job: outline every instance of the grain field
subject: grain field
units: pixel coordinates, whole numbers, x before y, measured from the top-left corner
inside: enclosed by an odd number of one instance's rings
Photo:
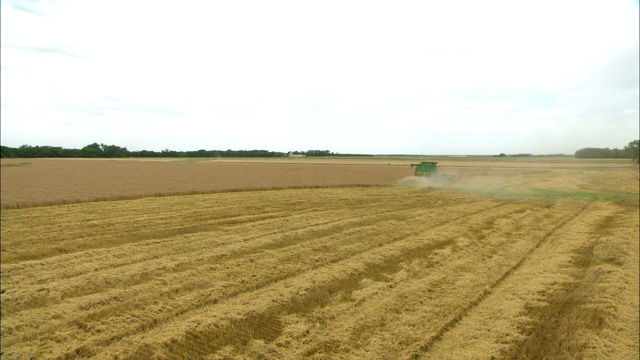
[[[0,207],[11,208],[39,205],[72,203],[119,198],[124,199],[148,196],[246,190],[324,186],[368,186],[391,185],[398,179],[412,174],[409,166],[390,166],[360,161],[345,164],[339,161],[324,162],[302,159],[296,161],[275,159],[270,161],[245,159],[215,160],[204,161],[196,159],[179,160],[153,159],[2,159],[2,166]]]
[[[2,359],[301,359],[575,359],[638,359],[638,225],[637,171],[631,167],[608,186],[600,181],[607,168],[545,176],[538,172],[524,173],[497,184],[489,173],[469,172],[450,188],[421,187],[407,180],[400,186],[346,186],[243,191],[92,202],[2,210],[1,349]],[[545,187],[544,181],[552,181],[560,191],[531,190],[532,186]],[[492,183],[491,191],[477,191],[482,179]],[[570,175],[577,182],[563,184]]]

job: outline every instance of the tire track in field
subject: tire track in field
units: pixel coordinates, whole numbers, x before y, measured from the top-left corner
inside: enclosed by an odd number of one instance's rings
[[[73,268],[73,265],[80,265],[86,262],[86,257],[91,256],[91,262],[101,265],[101,258],[96,258],[94,253],[88,253],[84,252],[79,255],[72,254],[68,255],[62,255],[62,258],[56,259],[42,260],[41,266],[46,266],[53,271],[56,267],[63,268]],[[306,221],[308,219],[307,215],[312,213],[318,218],[322,218],[323,214],[335,212],[334,210],[323,212],[318,212],[316,208],[301,212],[296,211],[294,214],[290,209],[285,212],[281,211],[278,216],[272,219],[257,220],[251,223],[251,229],[263,224],[281,220],[287,218],[294,224],[298,223],[297,219],[302,219]],[[121,260],[125,265],[132,262],[123,255],[128,255],[132,249],[122,250],[126,252],[118,256],[112,251],[106,251],[112,249],[100,249],[102,254],[107,254],[107,257],[124,258]],[[225,236],[230,233],[235,234],[239,232],[245,233],[247,231],[228,227],[215,234],[217,236]],[[20,269],[21,273],[25,264],[9,264],[3,263],[6,269],[11,270]],[[264,233],[260,235],[244,238],[251,239],[261,236],[267,236],[285,231],[283,228],[269,233]],[[205,222],[209,216],[199,216],[204,221],[199,221],[198,218],[194,219],[189,219],[191,223],[196,222],[198,223]],[[121,220],[122,228],[130,229],[128,222]],[[155,239],[150,239],[156,246],[164,246],[158,243],[163,240]],[[305,226],[300,226],[292,228],[289,223],[286,228],[296,230],[301,229]],[[109,262],[106,264],[110,267],[114,267],[115,263]],[[90,271],[94,272],[101,269],[95,268]],[[349,219],[345,215],[340,220]],[[354,208],[353,211],[362,209]],[[360,207],[364,209],[368,207],[364,206]],[[182,219],[182,216],[175,216]],[[72,275],[65,275],[66,278]],[[156,222],[161,221],[156,218]],[[116,238],[118,234],[112,236]],[[126,246],[130,244],[122,244]],[[145,251],[149,250],[147,247]],[[317,222],[320,224],[323,222]],[[233,241],[237,241],[235,238]],[[216,246],[220,244],[218,242]]]
[[[222,197],[223,206],[216,201],[213,208],[207,207],[216,197],[210,196],[201,201],[188,201],[188,206],[195,202],[198,207],[194,209],[181,203],[171,208],[171,203],[159,209],[160,217],[154,210],[161,207],[153,204],[148,208],[142,207],[133,211],[128,209],[124,217],[120,214],[117,206],[98,207],[94,212],[95,204],[85,213],[79,214],[80,218],[70,222],[69,217],[78,216],[77,211],[51,223],[51,216],[60,217],[54,213],[49,216],[40,216],[39,226],[42,236],[25,239],[21,236],[21,232],[33,233],[28,226],[13,227],[10,234],[4,230],[10,226],[3,226],[3,252],[6,246],[11,246],[13,238],[20,239],[22,253],[15,254],[15,249],[3,254],[3,265],[10,265],[18,261],[41,260],[57,256],[67,256],[83,251],[98,249],[113,249],[119,246],[147,241],[167,238],[173,236],[204,232],[217,229],[222,226],[249,224],[253,225],[261,221],[276,220],[290,216],[302,205],[304,211],[311,212],[315,210],[305,203],[295,204],[288,198],[274,204],[261,197],[254,202],[242,205],[235,205],[234,198]],[[380,204],[386,204],[384,195],[380,198],[375,198],[373,203],[355,204],[347,202],[354,211],[367,209]],[[339,197],[327,193],[321,195],[321,200],[336,201]],[[55,237],[64,228],[65,239],[61,240]],[[185,226],[183,219],[187,219],[196,226]],[[120,236],[104,236],[103,233],[112,234],[116,233]],[[60,259],[59,263],[66,263],[69,259]],[[153,224],[163,224],[159,229]],[[168,212],[174,218],[167,218]],[[273,218],[259,218],[266,215]],[[30,242],[29,246],[24,246],[25,242]],[[245,196],[240,203],[246,202]],[[24,210],[27,214],[33,210]]]
[[[364,261],[364,267],[346,277],[339,277],[315,287],[310,288],[304,296],[296,296],[290,301],[280,305],[280,307],[271,310],[279,315],[288,314],[307,314],[319,307],[326,306],[337,292],[346,297],[360,286],[360,282],[364,279],[385,280],[387,275],[397,272],[403,263],[411,262],[416,259],[427,258],[434,251],[448,247],[454,244],[454,240],[458,235],[457,234],[429,243],[406,247],[391,255],[382,255],[379,261]],[[250,327],[256,325],[250,320],[241,326],[237,321],[222,330],[224,338],[224,332],[231,331],[235,337],[241,338],[242,342],[234,341],[228,344],[222,342],[220,347],[227,345],[244,345],[252,339],[242,335],[245,330],[251,331]],[[467,220],[479,213],[473,213],[434,227],[432,229],[446,226],[458,222]],[[205,336],[206,340],[197,341],[196,347],[208,348],[211,340]],[[404,239],[424,234],[421,228],[402,238]],[[271,340],[280,334],[271,334],[266,338],[255,338],[265,340]],[[183,351],[190,349],[181,348],[176,350],[171,343],[172,350],[179,354]],[[488,210],[494,210],[506,204],[502,204],[478,212],[483,213]],[[312,356],[313,352],[305,352],[304,356]],[[510,213],[518,213],[519,209],[510,211]],[[270,312],[267,316],[278,318]],[[194,339],[194,335],[190,335],[189,339]],[[216,350],[203,353],[208,354]]]
[[[518,269],[529,259],[531,255],[547,242],[549,238],[562,228],[582,214],[593,204],[589,202],[577,212],[559,224],[554,227],[546,234],[531,248],[512,266],[499,277],[495,280],[481,293],[476,297],[456,315],[439,327],[436,333],[429,338],[419,349],[417,353],[413,354],[411,358],[419,358],[421,354],[427,352],[449,331],[455,327],[457,323],[461,321],[467,314],[475,308],[485,299],[494,292],[494,290],[508,278],[512,273]]]
[[[326,324],[311,336],[324,339],[321,343],[303,342],[297,344],[298,355],[310,356],[314,354],[342,358],[346,354],[335,349],[350,349],[349,356],[353,358],[365,357],[369,353],[387,354],[390,359],[405,351],[417,348],[408,344],[419,344],[420,340],[415,333],[431,333],[429,323],[437,327],[441,320],[430,311],[419,310],[428,306],[438,308],[438,304],[429,300],[438,293],[442,296],[448,294],[438,290],[450,288],[452,281],[448,274],[460,272],[483,272],[478,268],[466,266],[486,262],[486,254],[497,252],[492,250],[501,248],[503,243],[511,241],[504,237],[520,226],[517,222],[511,222],[510,228],[505,229],[495,221],[501,219],[518,220],[528,216],[525,208],[518,204],[513,204],[513,210],[508,213],[497,211],[490,211],[481,218],[469,219],[464,233],[451,233],[447,236],[452,240],[472,236],[473,240],[463,245],[456,244],[448,251],[443,252],[422,262],[404,268],[403,274],[398,273],[402,281],[393,275],[389,280],[373,282],[373,297],[361,295],[357,303],[343,308],[337,312],[324,313],[322,317],[328,317],[333,320],[331,324]],[[353,346],[357,343],[362,346],[370,341],[369,345],[382,343],[388,339],[401,339],[406,347],[392,349],[396,342],[391,342],[386,346],[382,345],[363,353],[361,348]],[[396,326],[391,322],[400,313],[407,317],[414,313],[411,331]],[[452,268],[450,264],[459,264],[456,259],[469,258],[472,262],[461,264],[464,268]],[[473,296],[474,291],[461,293],[460,297]],[[504,251],[500,257],[507,257],[510,251]],[[411,273],[417,266],[421,269],[416,274]],[[478,278],[478,282],[483,283],[490,281]],[[443,319],[448,318],[447,314],[443,314]],[[301,353],[299,347],[305,348]],[[498,241],[490,240],[497,237]],[[378,339],[370,340],[373,336]],[[343,339],[350,339],[344,343]]]
[[[84,329],[91,332],[92,327],[89,322],[84,319],[77,319],[72,321],[72,323],[77,324],[79,328]],[[463,216],[447,222],[449,223],[463,220],[473,215],[468,213]],[[478,213],[486,211],[491,207],[484,206],[483,209],[477,210],[477,214]],[[236,295],[242,294],[243,290],[238,290]],[[78,352],[81,353],[86,352],[85,350],[79,349],[78,348]],[[501,206],[505,204],[499,204],[492,207],[496,208]],[[320,264],[314,268],[319,268],[324,265]],[[152,326],[148,326],[147,329],[154,327]],[[115,309],[113,310],[117,311],[120,309]],[[101,342],[101,339],[96,341]],[[45,331],[47,329],[40,329]],[[408,219],[409,221],[412,219]],[[336,260],[337,261],[340,259]]]
[[[420,230],[413,229],[397,235],[391,242],[358,253],[333,259],[329,262],[306,268],[303,272],[297,272],[255,288],[248,292],[241,290],[231,296],[220,299],[214,299],[194,306],[181,313],[174,313],[170,321],[175,322],[178,317],[183,317],[189,313],[195,313],[208,306],[219,304],[233,300],[239,302],[238,296],[249,297],[258,295],[251,295],[266,291],[272,291],[268,287],[277,288],[281,282],[290,280],[295,277],[308,278],[318,271],[329,272],[331,268],[355,266],[356,271],[336,270],[335,274],[347,274],[346,279],[338,275],[338,280],[332,280],[321,286],[314,284],[304,291],[314,294],[330,293],[336,282],[357,284],[364,274],[380,273],[383,268],[391,269],[405,258],[414,256],[411,254],[425,254],[432,247],[447,246],[451,243],[450,239],[428,244],[424,243],[402,246],[396,243],[424,233]],[[194,342],[203,342],[203,346],[213,352],[217,346],[212,347],[208,344],[211,331],[215,331],[216,326],[210,323],[209,327],[214,327],[202,331],[190,330],[183,340],[170,342],[171,347],[192,347]],[[279,312],[288,307],[301,307],[296,311],[309,312],[318,306],[304,306],[309,297],[314,298],[314,295],[303,297],[304,301],[296,300],[297,296],[290,293],[290,299],[282,303],[269,307],[269,314],[273,311]],[[455,224],[466,220],[474,216],[505,206],[507,204],[501,203],[480,209],[434,226],[432,229]],[[234,322],[232,326],[239,334],[252,332],[253,321],[238,320]],[[367,254],[375,254],[382,266],[376,271],[376,262],[368,261],[354,265],[348,265],[355,262],[354,258],[366,258]],[[110,343],[150,330],[148,326],[142,326],[139,330],[113,339]],[[395,254],[389,254],[383,248],[394,248]],[[152,324],[156,328],[167,320]],[[425,247],[426,251],[419,251],[421,247]]]
[[[635,216],[629,216],[628,208],[618,207],[609,210],[607,214],[601,214],[585,225],[588,229],[588,239],[575,243],[570,252],[571,258],[562,273],[572,279],[552,291],[544,291],[544,306],[529,304],[525,306],[527,317],[531,322],[525,326],[521,325],[518,330],[525,336],[508,349],[504,349],[501,355],[506,359],[565,358],[587,358],[602,357],[604,353],[593,351],[599,346],[585,347],[590,335],[597,334],[606,338],[611,334],[604,335],[609,324],[619,322],[621,310],[605,299],[625,297],[623,291],[613,289],[620,284],[634,292],[632,284],[614,276],[615,270],[623,267],[630,254],[621,246],[628,235],[631,241],[637,241],[639,235],[622,230],[631,228],[635,222],[637,227],[637,211]],[[624,350],[609,348],[606,357],[622,359],[637,355],[637,352],[623,355]],[[626,343],[637,347],[638,331],[629,338],[635,337],[635,342]],[[624,343],[623,339],[609,339],[607,341]],[[638,295],[636,287],[634,298],[637,304]],[[637,260],[630,263],[637,264]],[[635,324],[637,330],[637,316]]]
[[[122,244],[116,247],[117,251],[111,248],[91,249],[54,258],[41,259],[37,263],[25,262],[14,264],[2,264],[6,272],[19,272],[21,276],[29,265],[46,266],[50,271],[44,275],[49,277],[41,277],[32,281],[44,282],[51,279],[69,278],[108,269],[114,269],[161,256],[175,254],[175,250],[162,241],[167,238],[157,239],[144,240],[150,244],[145,244],[141,242],[140,246],[145,246],[144,250],[147,254],[141,254],[146,257],[132,259],[126,256],[137,249],[131,249],[139,244]],[[240,224],[236,227],[228,227],[217,232],[213,230],[199,233],[203,235],[211,234],[220,237],[225,237],[225,241],[215,243],[215,246],[226,245],[231,242],[238,241],[238,238],[228,235],[246,231],[242,228],[247,224]],[[297,223],[296,219],[308,217],[307,213],[299,213],[292,215],[288,212],[283,215],[268,219],[264,219],[251,223],[251,227],[264,227],[272,223],[277,223],[272,227],[276,228],[283,218],[291,218],[293,223]],[[274,235],[287,230],[279,229],[260,235],[244,237],[243,241]],[[210,240],[206,237],[198,236],[203,239],[197,240],[189,238],[191,251],[199,251],[192,241],[198,241],[199,246]],[[80,265],[86,264],[88,258],[97,265],[89,269],[79,269]],[[23,285],[30,278],[16,278]],[[327,214],[335,211],[328,211],[317,214],[322,218]],[[295,231],[304,228],[300,226],[291,229]],[[64,275],[59,273],[58,268],[65,271]],[[158,253],[158,249],[166,249]],[[318,226],[324,223],[318,221]],[[179,238],[180,236],[173,235],[174,238]],[[325,221],[326,224],[332,221]]]
[[[348,259],[390,244],[400,241],[406,237],[405,235],[397,235],[390,241],[388,241],[382,245],[377,244],[354,253],[353,252],[337,251],[338,256],[302,269],[294,269],[289,272],[281,274],[274,278],[266,279],[262,282],[237,289],[226,295],[207,300],[203,302],[195,303],[191,303],[181,311],[168,314],[164,320],[160,319],[155,319],[153,325],[145,324],[141,324],[138,329],[127,334],[111,340],[108,343],[119,340],[127,336],[149,330],[167,321],[170,321],[177,317],[196,311],[205,307],[228,301],[243,294],[251,292],[256,292],[268,287],[273,286],[279,282],[299,276]],[[375,223],[370,231],[372,235],[377,232]],[[484,208],[473,213],[480,213],[487,210]],[[468,214],[459,219],[474,215]],[[312,241],[314,239],[309,239],[304,242]],[[494,207],[503,206],[501,204]],[[417,215],[416,218],[422,217]],[[448,223],[457,221],[453,220]],[[300,243],[299,246],[305,243]]]
[[[31,229],[25,226],[12,228],[10,235],[3,226],[3,250],[12,244],[11,238],[19,238],[22,246],[17,251],[3,253],[3,265],[27,260],[38,260],[48,257],[73,253],[85,250],[116,247],[120,245],[171,236],[201,232],[221,226],[261,221],[260,216],[276,214],[276,218],[286,216],[299,205],[286,198],[276,204],[275,212],[273,204],[265,200],[265,195],[261,193],[257,200],[243,196],[240,202],[235,201],[234,197],[222,196],[221,201],[225,204],[220,206],[216,196],[206,196],[203,201],[178,202],[176,207],[172,201],[163,206],[155,205],[160,201],[145,201],[146,207],[134,208],[133,212],[127,206],[125,218],[120,212],[122,203],[89,204],[84,212],[71,211],[71,214],[61,215],[54,212],[39,216],[39,226],[42,230],[42,236],[25,239],[20,235],[24,232],[31,233]],[[116,238],[104,237],[105,226],[109,226],[106,233],[119,232],[120,236]],[[27,209],[16,213],[25,213],[19,217],[24,218],[35,210]],[[184,226],[183,218],[187,218],[197,226]],[[164,221],[163,226],[159,228],[150,225]],[[51,222],[51,216],[58,218],[62,217],[61,221]],[[60,239],[58,235],[64,229],[65,239]],[[167,213],[174,214],[174,218],[165,219]],[[333,199],[327,194],[323,194],[323,199]],[[30,246],[24,246],[25,241],[31,242]],[[38,219],[29,219],[30,223]],[[162,214],[159,220],[157,213]]]
[[[189,256],[191,253],[202,253],[200,247],[190,243],[191,251],[179,253],[181,257],[188,256],[188,260],[184,260],[173,263],[166,261],[166,256],[177,248],[161,244],[157,246],[167,248],[166,253],[159,253],[146,249],[150,254],[145,254],[148,260],[137,258],[126,258],[124,262],[120,260],[117,254],[109,253],[108,257],[121,263],[114,267],[112,263],[105,263],[96,258],[92,261],[101,264],[102,268],[93,267],[80,274],[61,277],[59,273],[49,272],[45,274],[55,281],[56,288],[66,289],[60,294],[43,284],[47,279],[36,279],[33,285],[21,284],[21,292],[28,294],[44,291],[52,298],[56,299],[53,303],[49,301],[39,301],[18,310],[12,303],[19,301],[19,298],[7,298],[5,304],[5,310],[18,311],[33,309],[45,306],[50,307],[63,301],[104,291],[104,286],[91,287],[90,284],[107,282],[109,289],[129,287],[150,282],[166,273],[176,274],[209,263],[214,262],[219,265],[227,261],[258,253],[267,250],[276,250],[303,242],[298,240],[301,235],[288,235],[279,240],[262,244],[249,245],[238,249],[234,243],[237,239],[232,239],[215,245],[220,254],[210,254],[206,253],[196,256]],[[267,238],[277,234],[294,232],[300,230],[314,234],[303,241],[309,242],[317,238],[330,235],[352,228],[366,225],[373,219],[392,214],[415,210],[418,207],[406,207],[399,209],[394,209],[353,217],[345,217],[338,214],[338,219],[330,221],[321,221],[308,226],[301,226],[273,231],[243,238],[243,243],[260,238]],[[127,274],[127,268],[133,267],[139,268],[141,264],[145,264],[146,271],[139,279],[130,279],[137,274],[123,278],[122,273]],[[291,218],[295,221],[296,217],[308,218],[308,214],[298,215]],[[321,230],[314,230],[331,225],[335,226]],[[226,243],[227,247],[218,247]],[[153,276],[144,275],[153,272]],[[133,251],[129,249],[124,253]],[[64,261],[65,265],[70,262]],[[179,272],[174,270],[180,268]]]
[[[347,297],[358,288],[363,279],[375,279],[390,273],[398,271],[401,263],[424,257],[429,253],[450,246],[455,242],[451,239],[444,239],[416,248],[405,249],[396,254],[387,257],[378,262],[365,263],[360,270],[346,277],[339,277],[324,283],[320,286],[311,287],[302,295],[295,295],[286,302],[272,307],[266,312],[250,313],[243,318],[234,322],[202,331],[187,331],[184,337],[185,341],[172,342],[167,346],[168,356],[172,358],[205,356],[213,353],[227,346],[244,346],[253,340],[271,341],[279,337],[284,329],[280,319],[281,315],[302,315],[310,313],[317,308],[327,306],[331,301],[334,295],[339,292]],[[139,353],[129,357],[134,359],[139,357]],[[306,352],[305,357],[314,355]]]
[[[73,323],[77,323],[79,328],[84,329],[91,330],[92,326],[90,321],[90,319],[88,323],[87,320],[83,318],[78,319],[74,319]],[[498,202],[489,202],[484,205],[482,209],[478,210],[478,212],[483,212],[490,208],[489,204],[495,207],[499,207],[505,204],[502,204],[494,205],[497,203]],[[406,206],[405,210],[409,212],[413,209],[414,210],[417,208],[423,208],[425,203],[423,201],[420,205]],[[459,208],[456,212],[461,211],[459,212],[465,211],[464,208],[470,206],[470,204],[463,204],[459,203],[453,207]],[[453,222],[457,220],[463,219],[471,214],[467,213],[462,216],[449,221],[449,222]],[[239,289],[234,296],[242,294],[246,289]],[[313,268],[316,269],[323,267],[323,263],[319,263]],[[402,211],[402,209],[391,211],[385,211],[388,213],[392,213]],[[142,289],[131,289],[136,293]],[[123,309],[129,311],[139,309],[138,305],[136,305],[136,308],[131,310]],[[272,279],[273,282],[280,281],[280,279]],[[269,286],[269,283],[264,283],[263,287]],[[403,220],[407,221],[411,221],[411,217]],[[255,287],[251,288],[248,288],[248,290],[254,290]],[[58,323],[60,321],[54,320],[54,322]],[[148,327],[151,328],[155,327],[155,325]],[[362,205],[363,209],[367,205]],[[342,259],[338,259],[333,261],[338,261]],[[116,299],[116,301],[120,301],[121,297],[120,299]],[[51,309],[46,309],[45,312],[46,312]],[[291,278],[289,276],[284,279]],[[397,219],[391,219],[395,221]],[[400,239],[394,241],[400,241]],[[118,310],[116,307],[114,310]],[[134,301],[135,299],[131,300]],[[65,315],[67,314],[62,314]],[[49,328],[51,327],[46,327]]]
[[[287,212],[283,211],[279,214],[270,213],[266,214],[242,215],[229,218],[216,220],[193,226],[180,226],[166,227],[159,230],[150,230],[149,224],[140,226],[136,229],[123,229],[122,236],[115,238],[96,235],[97,231],[87,237],[87,229],[81,230],[84,235],[75,237],[73,233],[68,234],[72,240],[53,241],[53,245],[45,245],[39,242],[32,245],[19,254],[13,254],[7,256],[6,263],[11,264],[24,261],[33,261],[98,249],[111,249],[122,245],[139,243],[149,240],[154,240],[209,231],[219,226],[245,224],[252,224],[256,222],[280,218],[286,216]]]
[[[366,279],[352,296],[345,290],[332,300],[333,307],[318,309],[316,313],[302,317],[296,317],[300,323],[309,322],[313,324],[319,316],[328,320],[320,325],[314,325],[304,334],[298,334],[296,339],[278,339],[278,343],[293,342],[286,349],[295,352],[297,358],[311,356],[345,358],[365,358],[373,353],[380,354],[380,358],[392,358],[417,347],[408,344],[419,344],[422,340],[416,333],[428,333],[443,320],[448,318],[447,313],[441,318],[424,308],[438,305],[430,300],[437,294],[447,297],[446,289],[451,289],[452,279],[447,275],[453,272],[480,273],[484,272],[472,265],[485,263],[487,254],[497,252],[490,250],[500,248],[503,242],[510,241],[506,236],[520,227],[519,220],[529,217],[522,204],[509,204],[509,210],[487,211],[484,216],[468,219],[463,229],[458,226],[440,230],[433,237],[431,228],[421,230],[425,235],[438,240],[454,240],[451,246],[424,253],[422,257],[405,256],[397,262],[400,266],[394,269],[390,268],[384,275]],[[404,323],[393,324],[398,315],[412,319],[411,331],[407,331]],[[468,259],[472,261],[462,264],[463,268],[453,268],[452,264],[460,264],[458,259]],[[510,219],[510,227],[506,229],[496,220]],[[406,345],[402,348],[392,348],[398,343],[389,339],[396,339]],[[457,296],[463,298],[476,292],[467,291]],[[485,284],[492,279],[479,278],[478,283]],[[505,257],[511,251],[505,251],[500,256]],[[383,346],[385,340],[391,341]]]
[[[263,282],[258,284],[252,284],[236,291],[229,296],[231,297],[241,293],[247,290],[251,290],[264,287],[283,278],[294,276],[297,272],[292,272],[278,278],[267,279]],[[120,307],[123,298],[128,298],[122,293],[116,293],[112,302],[108,299],[101,298],[100,301],[103,304],[116,303],[113,313],[118,313],[127,310]],[[408,208],[390,211],[381,212],[383,213],[392,214],[401,211],[406,211],[410,212],[415,208],[409,207]],[[133,287],[127,290],[138,294],[145,293],[145,291],[138,287]],[[79,318],[73,321],[79,324],[86,324],[91,322],[83,318]],[[380,217],[380,214],[361,215],[361,219]],[[48,313],[54,312],[55,309],[51,307],[47,307],[44,311]],[[107,309],[103,308],[98,311],[98,313],[111,313]],[[128,302],[139,302],[134,298],[132,299],[127,299]],[[38,332],[46,331],[46,329],[40,329],[40,331],[34,331],[33,337]],[[320,267],[327,262],[322,263],[318,263],[316,267]],[[375,229],[371,229],[371,233],[375,233]],[[306,240],[309,241],[313,241],[313,237]],[[28,315],[35,315],[32,311]],[[146,324],[141,326],[149,328]],[[390,220],[383,217],[382,220]],[[136,308],[142,305],[137,304]],[[347,225],[353,225],[352,222]],[[85,326],[81,326],[84,328],[89,328]],[[90,317],[94,312],[93,313],[89,313]],[[345,226],[349,228],[353,226]],[[64,308],[64,304],[60,305]],[[172,316],[170,313],[168,316]]]

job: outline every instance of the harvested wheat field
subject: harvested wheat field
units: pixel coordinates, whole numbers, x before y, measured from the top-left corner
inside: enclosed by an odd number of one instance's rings
[[[4,359],[62,359],[81,358],[114,359],[184,358],[221,359],[393,359],[542,359],[638,359],[639,322],[638,167],[625,163],[542,166],[507,164],[473,167],[473,162],[461,162],[448,167],[459,176],[455,183],[440,186],[409,177],[387,186],[324,187],[242,191],[141,198],[2,210],[1,352]]]

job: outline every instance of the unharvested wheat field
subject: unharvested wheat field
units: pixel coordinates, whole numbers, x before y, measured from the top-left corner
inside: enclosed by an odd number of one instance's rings
[[[325,186],[224,192],[2,209],[2,358],[12,359],[51,358],[146,359],[150,358],[257,359],[356,359],[542,359],[638,359],[638,168],[626,162],[545,164],[536,162],[484,163],[469,161],[452,162],[441,171],[455,173],[459,181],[444,186],[409,177],[404,167],[387,161],[369,166],[405,171],[387,186]]]
[[[381,162],[351,161],[318,161],[302,159],[297,160],[278,159],[227,159],[203,161],[199,159],[176,160],[170,159],[3,159],[0,205],[4,208],[31,206],[35,204],[55,204],[119,198],[125,199],[144,196],[256,189],[353,185],[390,185],[397,179],[410,174],[409,166],[381,166]]]

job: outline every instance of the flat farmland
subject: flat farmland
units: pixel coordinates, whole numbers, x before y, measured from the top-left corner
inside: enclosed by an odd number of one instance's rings
[[[308,158],[296,159],[278,158],[256,159],[168,159],[2,159],[0,207],[10,208],[115,199],[127,199],[149,196],[264,189],[280,189],[296,187],[355,186],[379,186],[394,185],[413,174],[410,164],[420,162],[424,159],[398,158]],[[579,193],[594,193],[637,194],[636,180],[637,170],[629,161],[577,161],[573,159],[542,159],[538,158],[522,160],[446,158],[438,160],[441,173],[457,175],[459,181],[449,187],[474,191],[490,191],[543,189]],[[423,187],[432,185],[409,178],[404,185]]]
[[[390,185],[397,179],[411,174],[411,169],[406,166],[381,166],[381,162],[325,162],[302,159],[290,160],[285,159],[279,161],[270,159],[249,161],[241,159],[202,161],[197,159],[181,160],[170,159],[152,160],[124,159],[2,159],[1,204],[2,208],[30,206],[40,204],[53,204],[119,198],[132,198],[141,196],[275,188],[350,185]]]
[[[202,193],[168,196],[169,191],[130,194],[100,194],[91,202],[68,189],[68,199],[37,198],[2,205],[1,353],[7,359],[51,358],[146,359],[152,358],[253,359],[355,359],[494,359],[586,358],[637,359],[639,350],[638,167],[628,162],[461,161],[443,160],[441,172],[457,175],[457,182],[442,184],[411,178],[407,160],[384,160],[359,163],[258,163],[266,169],[282,166],[309,166],[330,179],[333,167],[345,170],[381,172],[372,182],[296,184],[284,182],[249,191],[203,193],[223,189],[187,189]],[[22,166],[3,167],[3,198],[6,173],[37,165],[32,159]],[[46,206],[32,205],[65,200],[74,203]],[[127,195],[139,197],[109,202],[106,198]],[[169,165],[206,166],[210,163],[186,163]],[[256,163],[237,163],[251,169]]]

